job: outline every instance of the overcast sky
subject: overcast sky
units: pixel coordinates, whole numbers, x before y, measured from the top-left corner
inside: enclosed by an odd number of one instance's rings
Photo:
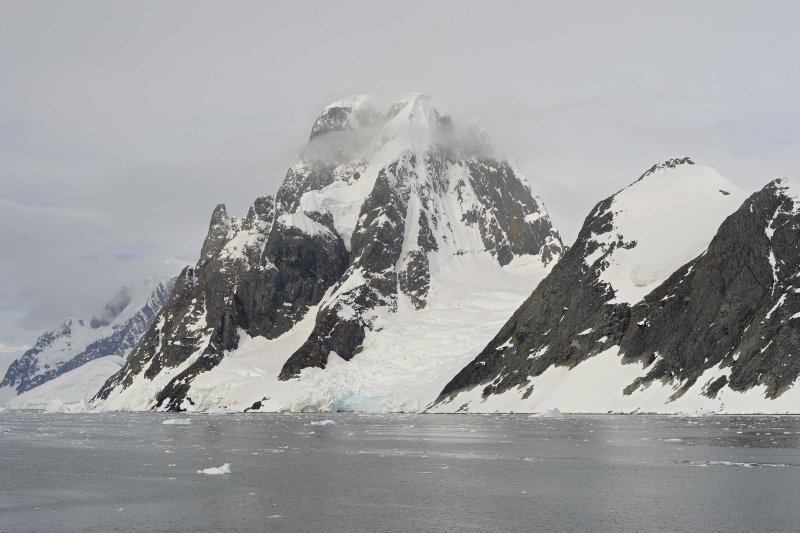
[[[458,117],[483,121],[501,153],[518,162],[568,243],[593,204],[630,182],[655,162],[684,154],[713,167],[746,190],[755,190],[774,177],[800,175],[800,88],[798,11],[793,2],[628,2],[263,2],[128,2],[0,1],[0,366],[68,316],[89,317],[123,284],[138,283],[145,275],[171,275],[196,258],[214,205],[224,201],[232,214],[243,214],[256,196],[274,192],[307,139],[313,121],[326,103],[348,94],[371,93],[392,97],[419,91],[432,94]]]

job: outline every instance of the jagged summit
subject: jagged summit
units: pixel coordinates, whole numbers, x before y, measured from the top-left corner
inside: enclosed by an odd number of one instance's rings
[[[468,123],[459,127],[446,108],[432,96],[422,93],[412,93],[390,103],[384,103],[370,95],[359,95],[341,99],[326,106],[314,124],[310,138],[310,144],[304,153],[305,159],[329,159],[333,155],[346,159],[358,155],[365,157],[364,152],[369,152],[371,156],[378,156],[381,151],[397,151],[405,148],[420,149],[433,145],[439,145],[456,153],[461,152],[484,153],[490,150],[491,145],[485,130],[476,122]]]
[[[343,131],[367,127],[375,125],[384,125],[389,122],[398,123],[408,121],[436,123],[440,119],[448,116],[446,108],[430,95],[422,93],[412,93],[387,104],[370,95],[354,95],[337,100],[327,105],[322,111],[312,127],[311,138],[335,131]]]
[[[335,230],[349,250],[363,202],[376,185],[380,172],[394,162],[417,164],[414,171],[393,173],[393,187],[411,190],[440,189],[439,193],[449,194],[441,189],[445,181],[431,182],[438,169],[416,163],[435,155],[437,166],[453,161],[471,161],[480,162],[495,160],[511,174],[519,175],[519,170],[507,161],[496,157],[486,130],[475,121],[461,125],[450,116],[444,106],[427,94],[417,93],[400,98],[391,104],[380,106],[373,97],[362,95],[343,99],[328,105],[315,123],[313,139],[298,161],[289,171],[276,196],[276,213],[283,223],[324,231],[304,214],[320,212],[330,216]],[[462,202],[470,192],[460,187],[454,192]],[[367,122],[353,118],[368,111],[372,118]],[[329,140],[323,132],[339,132]],[[546,214],[540,200],[536,199],[540,206],[535,210]],[[528,189],[527,183],[522,178],[521,186]],[[553,241],[560,240],[554,233]]]

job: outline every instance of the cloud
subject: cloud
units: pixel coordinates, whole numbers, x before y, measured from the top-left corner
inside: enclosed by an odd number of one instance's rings
[[[21,353],[29,349],[31,345],[23,344],[14,346],[10,346],[0,343],[0,354],[14,354]]]
[[[103,259],[112,259],[118,261],[127,261],[140,260],[146,258],[152,252],[156,251],[157,247],[153,245],[137,244],[130,244],[105,253],[97,253],[81,256],[80,260],[91,262]]]
[[[92,211],[79,209],[68,206],[61,206],[28,204],[10,199],[6,198],[0,198],[0,209],[9,212],[13,215],[59,218],[70,218],[84,220],[93,220],[98,218],[98,213]]]

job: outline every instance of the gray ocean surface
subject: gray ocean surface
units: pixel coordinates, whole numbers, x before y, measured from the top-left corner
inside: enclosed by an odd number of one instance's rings
[[[800,531],[800,417],[739,417],[575,416],[563,418],[530,418],[524,415],[392,415],[322,414],[176,415],[144,413],[64,414],[0,411],[0,531],[319,531],[376,532],[395,531]],[[230,463],[231,474],[207,475],[197,471]],[[165,425],[165,419],[190,419],[189,425]]]

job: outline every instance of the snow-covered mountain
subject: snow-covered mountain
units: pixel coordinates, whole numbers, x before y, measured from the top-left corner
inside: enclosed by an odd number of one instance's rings
[[[450,381],[430,411],[494,412],[499,411],[535,412],[555,407],[572,412],[792,412],[800,411],[800,394],[794,385],[800,373],[800,224],[800,187],[786,180],[776,180],[745,200],[743,192],[710,168],[695,165],[687,158],[656,165],[630,186],[597,205],[586,220],[574,245],[482,352]]]
[[[82,378],[86,375],[84,366],[96,360],[108,358],[113,359],[118,367],[130,353],[150,326],[174,286],[174,279],[158,282],[150,278],[134,288],[124,287],[119,290],[98,315],[89,320],[70,318],[55,329],[40,336],[34,346],[10,365],[0,385],[0,395],[7,397],[30,392],[45,384],[71,373],[69,380],[79,389],[84,390],[88,383]],[[110,368],[106,378],[114,372]],[[21,402],[14,400],[18,406],[22,406]]]
[[[431,97],[416,94],[385,106],[366,96],[350,97],[327,106],[313,125],[309,143],[296,164],[290,168],[276,196],[259,198],[243,220],[230,218],[222,204],[215,209],[198,264],[183,271],[163,310],[125,366],[104,385],[93,402],[104,409],[210,410],[215,409],[326,409],[419,410],[432,400],[451,376],[478,352],[562,254],[562,244],[544,208],[514,165],[495,155],[485,130],[474,124],[460,125]]]

